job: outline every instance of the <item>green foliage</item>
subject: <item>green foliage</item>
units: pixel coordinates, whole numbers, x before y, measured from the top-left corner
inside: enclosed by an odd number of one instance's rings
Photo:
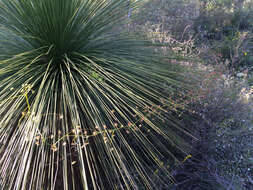
[[[248,77],[248,84],[251,86],[253,86],[253,75],[252,75]],[[253,60],[252,59],[252,61],[253,61]]]
[[[253,17],[253,3],[249,1],[249,2],[243,0],[241,1],[227,0],[229,1],[219,0],[214,0],[210,1],[205,1],[202,6],[200,11],[200,15],[194,20],[194,29],[197,35],[197,44],[208,44],[208,46],[222,58],[218,61],[226,62],[226,66],[228,66],[232,70],[241,70],[246,67],[250,67],[251,63],[248,58],[251,56],[252,48],[252,38],[253,26],[251,21]],[[246,51],[247,57],[245,54]]]
[[[151,48],[155,45],[148,41],[139,39],[122,29],[122,24],[128,12],[128,2],[124,0],[5,0],[0,2],[0,119],[0,175],[2,188],[17,190],[32,189],[36,190],[45,189],[135,189],[139,185],[147,189],[154,189],[153,179],[162,182],[158,175],[154,175],[151,179],[149,174],[156,168],[163,170],[166,177],[170,175],[165,167],[161,164],[163,159],[169,157],[173,160],[177,161],[173,153],[175,151],[187,154],[188,146],[182,138],[182,134],[190,135],[189,130],[184,127],[177,117],[177,110],[174,105],[175,101],[180,103],[187,98],[188,89],[193,88],[191,80],[186,81],[181,68],[169,63],[167,58],[162,56]],[[131,3],[133,9],[137,8],[142,1]],[[135,178],[131,171],[137,173],[139,177]],[[163,89],[166,82],[167,90]]]
[[[226,36],[230,35],[235,31],[236,32],[239,30],[251,30],[253,25],[251,21],[253,17],[252,13],[253,3],[247,3],[243,0],[242,1],[228,0],[207,0],[200,9],[200,14],[195,20],[195,30],[198,30],[197,27],[201,27],[201,30],[207,32],[206,37],[211,38],[209,39],[214,39],[215,32],[218,36],[222,35]]]

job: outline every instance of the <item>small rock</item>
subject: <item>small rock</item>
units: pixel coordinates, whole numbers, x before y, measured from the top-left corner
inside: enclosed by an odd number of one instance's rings
[[[236,76],[240,78],[245,76],[245,74],[243,73],[237,73],[237,75]]]

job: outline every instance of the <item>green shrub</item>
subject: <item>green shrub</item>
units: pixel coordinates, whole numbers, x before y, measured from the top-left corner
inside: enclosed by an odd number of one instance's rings
[[[186,129],[177,118],[177,110],[174,106],[175,102],[182,104],[189,89],[193,88],[191,80],[185,81],[185,77],[181,68],[170,63],[167,58],[154,51],[154,43],[136,38],[122,28],[122,24],[127,16],[129,3],[123,0],[5,0],[0,2],[0,119],[0,168],[1,186],[5,189],[21,190],[28,189],[40,190],[45,189],[135,189],[139,186],[149,189],[154,189],[154,180],[163,182],[162,178],[155,174],[151,180],[149,173],[154,172],[153,168],[160,168],[169,177],[167,169],[161,164],[163,159],[168,158],[178,161],[173,153],[177,150],[182,155],[187,154],[188,146],[181,136],[190,133],[190,129]],[[131,3],[133,9],[137,8],[142,1]],[[138,174],[138,178],[134,177],[132,171]],[[167,90],[162,86],[168,84]]]
[[[200,7],[200,13],[198,17],[194,19],[194,23],[193,27],[195,32],[197,36],[196,44],[207,44],[209,48],[213,50],[223,58],[220,61],[230,60],[228,65],[231,69],[240,70],[245,67],[249,67],[251,64],[244,52],[248,53],[248,57],[252,56],[250,52],[252,52],[252,38],[253,26],[251,21],[253,17],[253,3],[242,0],[243,1],[225,0],[214,0],[210,1],[208,0],[206,1],[202,1],[202,7]]]

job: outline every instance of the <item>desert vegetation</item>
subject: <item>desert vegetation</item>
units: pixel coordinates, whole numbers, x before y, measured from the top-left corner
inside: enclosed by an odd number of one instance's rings
[[[97,0],[1,0],[0,5],[0,168],[0,190],[109,190],[113,189],[202,190],[251,190],[253,186],[253,116],[253,43],[253,2],[249,0]]]

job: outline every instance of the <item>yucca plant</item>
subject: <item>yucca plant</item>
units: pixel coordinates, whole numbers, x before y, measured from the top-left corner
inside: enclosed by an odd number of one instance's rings
[[[62,189],[66,190],[99,189],[137,189],[143,187],[147,189],[152,189],[154,185],[154,180],[160,180],[159,175],[154,175],[156,179],[150,179],[150,172],[154,172],[154,168],[163,170],[169,177],[169,173],[162,161],[169,158],[177,160],[173,154],[176,149],[187,155],[187,145],[180,135],[189,133],[178,120],[177,111],[184,109],[184,96],[191,87],[191,81],[186,82],[180,68],[172,64],[165,58],[155,51],[154,45],[146,40],[136,38],[124,29],[123,25],[129,9],[127,0],[0,0],[0,139],[0,184],[3,189],[20,190],[44,190]],[[131,3],[133,11],[143,2]],[[164,83],[167,87],[164,91]]]

